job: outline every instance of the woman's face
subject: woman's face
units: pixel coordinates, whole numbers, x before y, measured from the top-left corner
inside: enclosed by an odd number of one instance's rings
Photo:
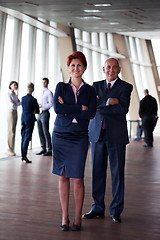
[[[12,91],[14,91],[18,89],[18,87],[16,83],[13,83],[10,87]]]
[[[69,66],[69,70],[72,77],[75,78],[81,78],[83,74],[86,69],[86,67],[84,67],[83,63],[78,59],[73,59],[70,64]]]

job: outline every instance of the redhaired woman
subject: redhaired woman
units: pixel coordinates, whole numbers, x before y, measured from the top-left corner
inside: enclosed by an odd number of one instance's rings
[[[75,216],[71,230],[74,231],[81,231],[81,220],[84,197],[84,174],[86,158],[88,150],[88,125],[90,120],[94,117],[96,109],[96,94],[94,88],[85,82],[82,78],[82,76],[86,69],[87,63],[85,56],[82,52],[77,51],[67,57],[67,65],[69,69],[70,77],[66,83],[60,82],[57,84],[54,96],[54,108],[57,115],[55,120],[52,138],[53,150],[53,173],[59,176],[59,194],[62,211],[62,220],[61,231],[68,231],[70,222],[69,217],[69,207],[70,185],[70,179],[73,179],[73,190],[75,206]]]

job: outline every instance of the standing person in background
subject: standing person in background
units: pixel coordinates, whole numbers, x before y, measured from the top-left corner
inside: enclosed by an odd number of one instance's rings
[[[22,138],[21,143],[21,149],[22,161],[26,161],[24,162],[29,163],[33,162],[31,161],[27,158],[27,154],[29,143],[31,140],[32,135],[34,127],[35,121],[36,121],[35,114],[38,113],[39,113],[39,106],[37,101],[32,95],[32,94],[34,90],[34,85],[33,83],[29,83],[27,86],[27,89],[28,93],[26,96],[22,97],[22,110],[21,125],[22,123],[21,134]]]
[[[40,113],[37,119],[38,129],[41,146],[42,150],[35,155],[37,155],[52,156],[52,151],[51,136],[49,130],[49,126],[50,114],[49,110],[53,105],[53,96],[52,92],[48,89],[49,79],[47,78],[43,78],[42,81],[43,89],[40,102],[39,103]]]
[[[112,201],[110,204],[109,211],[113,222],[120,223],[121,221],[121,214],[124,208],[124,185],[125,181],[124,178],[125,158],[126,146],[129,142],[127,128],[126,115],[129,109],[131,92],[132,92],[132,85],[122,80],[118,76],[120,69],[119,62],[113,58],[109,58],[105,63],[103,70],[107,79],[92,83],[94,85],[97,96],[97,109],[95,118],[90,121],[89,128],[89,137],[91,142],[92,164],[92,195],[94,202],[89,212],[81,216],[86,219],[99,218],[104,218],[105,212],[105,202],[106,178],[108,159],[109,156],[112,183]]]
[[[86,59],[83,53],[78,51],[67,57],[67,65],[69,69],[70,75],[69,81],[67,83],[59,82],[56,87],[54,98],[54,108],[57,115],[54,125],[52,140],[54,156],[53,161],[53,174],[59,175],[59,194],[62,211],[62,220],[61,231],[69,231],[69,209],[70,181],[71,177],[73,180],[73,192],[75,204],[75,216],[71,230],[74,231],[81,231],[81,217],[84,198],[84,173],[86,158],[88,150],[88,128],[89,120],[94,117],[96,109],[96,94],[94,88],[85,82],[81,77],[86,69],[87,65]]]
[[[9,87],[10,91],[9,91],[7,96],[8,108],[7,118],[8,128],[8,142],[7,140],[8,146],[8,156],[14,156],[16,155],[15,150],[15,137],[17,121],[18,118],[17,107],[21,104],[16,93],[16,91],[18,88],[18,83],[15,81],[11,81],[9,85]]]
[[[153,131],[155,127],[156,123],[157,118],[158,119],[157,115],[158,107],[156,99],[150,95],[148,89],[145,89],[144,92],[145,97],[140,101],[139,114],[139,115],[142,119],[142,126],[144,133],[144,138],[145,144],[142,146],[147,147],[153,147]]]

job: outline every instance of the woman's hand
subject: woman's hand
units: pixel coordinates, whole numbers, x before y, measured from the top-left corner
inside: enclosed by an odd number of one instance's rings
[[[58,102],[61,104],[64,104],[64,102],[62,98],[62,97],[59,96],[58,98]]]
[[[88,109],[88,107],[84,105],[82,105],[82,111],[84,111]]]

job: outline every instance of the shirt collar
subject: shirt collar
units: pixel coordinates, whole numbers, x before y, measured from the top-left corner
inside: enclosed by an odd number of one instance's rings
[[[109,84],[107,83],[111,83],[111,88],[117,80],[119,78],[116,78],[116,79],[110,82],[106,79],[106,83]]]
[[[83,86],[81,85],[87,84],[82,78],[82,82],[80,86]],[[68,82],[71,86],[71,78],[70,79],[69,77]]]
[[[42,92],[44,92],[48,90],[47,86],[46,88],[43,88]]]

